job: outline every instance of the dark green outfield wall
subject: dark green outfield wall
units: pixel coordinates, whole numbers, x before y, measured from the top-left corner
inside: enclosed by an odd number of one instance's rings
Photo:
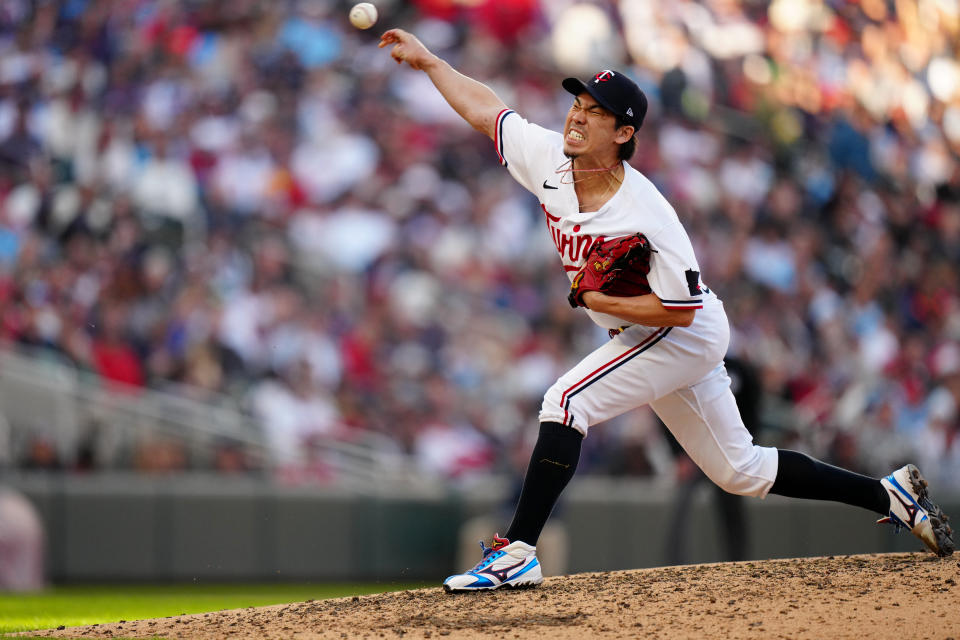
[[[458,568],[456,558],[459,526],[472,516],[496,513],[498,490],[478,491],[476,496],[446,494],[410,496],[356,497],[333,491],[286,489],[244,479],[178,477],[155,480],[139,476],[19,476],[2,482],[23,492],[37,506],[48,532],[48,574],[53,581],[123,580],[149,581],[218,580],[436,580]],[[667,524],[674,494],[652,483],[619,483],[578,478],[569,488],[558,517],[566,526],[570,542],[569,573],[666,565]],[[751,559],[916,550],[920,543],[907,532],[894,537],[892,528],[875,525],[872,514],[841,505],[773,498],[747,500]],[[706,490],[698,495],[690,522],[690,562],[723,561],[712,491]],[[942,499],[947,513],[960,514],[960,499]]]

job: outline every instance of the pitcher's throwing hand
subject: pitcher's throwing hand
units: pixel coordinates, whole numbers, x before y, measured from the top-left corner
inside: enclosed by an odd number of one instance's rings
[[[412,68],[416,70],[424,70],[429,63],[436,59],[422,43],[418,38],[408,32],[401,29],[391,29],[382,34],[378,48],[394,45],[390,53],[391,57],[396,60],[398,64],[405,62]]]

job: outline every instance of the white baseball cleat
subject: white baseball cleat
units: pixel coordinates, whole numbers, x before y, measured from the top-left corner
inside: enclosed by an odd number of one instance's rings
[[[942,557],[951,555],[955,549],[952,533],[952,529],[948,523],[949,519],[938,505],[932,502],[927,489],[928,484],[916,466],[908,464],[880,480],[890,496],[890,510],[888,516],[877,521],[879,523],[893,523],[898,531],[902,528],[908,529],[924,543],[935,554]]]
[[[472,569],[464,573],[450,576],[443,582],[443,588],[447,593],[497,589],[502,587],[511,588],[520,588],[533,587],[543,582],[541,566],[536,556],[536,548],[521,541],[512,542],[495,534],[492,547],[486,547],[481,540],[483,556],[480,562]]]

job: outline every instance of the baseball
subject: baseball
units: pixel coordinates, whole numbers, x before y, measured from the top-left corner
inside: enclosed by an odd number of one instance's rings
[[[378,15],[376,7],[372,4],[368,2],[364,2],[354,5],[349,14],[349,19],[352,25],[359,29],[367,29],[371,27],[376,23]]]

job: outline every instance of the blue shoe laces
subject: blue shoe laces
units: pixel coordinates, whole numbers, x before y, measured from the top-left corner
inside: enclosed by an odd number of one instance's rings
[[[489,547],[486,546],[483,540],[479,540],[482,552],[482,557],[480,561],[471,571],[476,571],[482,568],[503,554],[493,546]]]

